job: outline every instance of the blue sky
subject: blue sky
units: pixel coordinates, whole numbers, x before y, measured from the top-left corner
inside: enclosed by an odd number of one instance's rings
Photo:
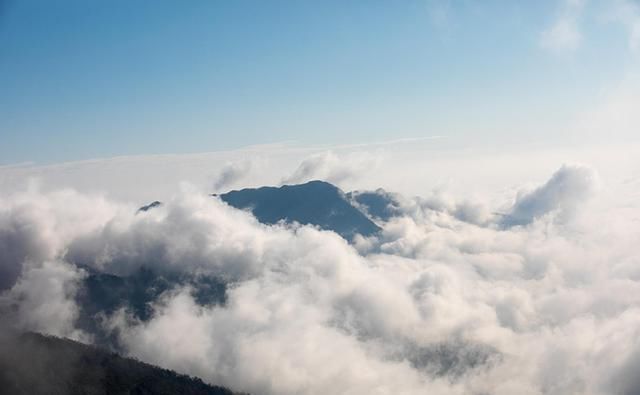
[[[122,155],[216,151],[248,145],[293,140],[303,144],[343,144],[440,135],[464,141],[499,143],[545,142],[551,144],[563,140],[562,130],[578,115],[598,104],[603,92],[624,82],[637,65],[635,40],[640,36],[637,4],[628,1],[606,2],[569,0],[532,2],[482,1],[117,1],[8,1],[0,9],[0,165],[29,161],[43,163]]]

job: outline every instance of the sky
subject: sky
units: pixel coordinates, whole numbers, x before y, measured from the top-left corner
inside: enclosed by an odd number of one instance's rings
[[[327,1],[190,1],[4,1],[0,5],[0,166],[27,163],[45,164],[128,155],[197,153],[235,149],[251,145],[290,142],[307,145],[368,143],[388,140],[442,136],[458,144],[513,145],[571,145],[585,140],[622,143],[635,140],[638,120],[632,105],[640,95],[637,71],[640,42],[640,7],[638,2],[570,0],[530,2],[480,1]]]

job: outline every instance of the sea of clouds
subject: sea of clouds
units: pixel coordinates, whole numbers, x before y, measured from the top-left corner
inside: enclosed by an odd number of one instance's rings
[[[549,174],[547,180],[516,190],[500,203],[462,196],[458,200],[438,189],[416,198],[392,193],[394,217],[377,223],[383,228],[378,236],[349,243],[332,232],[300,225],[262,225],[248,213],[233,208],[198,188],[185,186],[159,208],[136,214],[137,205],[71,189],[41,190],[36,186],[0,195],[0,307],[3,319],[16,327],[91,342],[93,336],[77,327],[76,293],[89,268],[124,276],[148,265],[161,272],[214,276],[229,284],[224,305],[198,305],[189,286],[176,287],[154,302],[152,319],[141,322],[125,309],[103,318],[102,326],[115,335],[125,353],[147,362],[197,376],[209,382],[257,394],[634,394],[640,392],[640,225],[637,207],[610,198],[607,181],[589,166],[564,164]],[[324,176],[351,177],[326,165],[339,162],[333,154],[314,154],[284,180],[302,181],[318,167]],[[222,167],[215,186],[222,188],[255,167],[254,162]],[[351,157],[356,169],[367,167],[368,156]]]

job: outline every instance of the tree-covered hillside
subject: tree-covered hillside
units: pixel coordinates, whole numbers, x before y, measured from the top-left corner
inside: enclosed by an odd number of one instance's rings
[[[114,353],[66,339],[51,337],[33,333],[19,334],[3,332],[0,336],[0,394],[15,395],[163,395],[232,395],[233,392],[225,388],[208,385],[199,379],[179,374],[128,358],[124,358]]]

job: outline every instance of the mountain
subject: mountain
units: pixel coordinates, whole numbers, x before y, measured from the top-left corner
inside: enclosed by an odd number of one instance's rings
[[[347,199],[371,217],[378,220],[387,221],[394,217],[402,215],[400,208],[400,204],[395,195],[380,188],[375,191],[356,191],[350,192],[345,195]]]
[[[333,230],[347,240],[352,240],[356,234],[371,236],[381,229],[363,213],[351,204],[344,193],[337,187],[329,183],[321,181],[311,181],[304,184],[275,187],[252,188],[233,191],[220,195],[221,199],[230,205],[239,209],[249,209],[260,222],[268,224],[274,224],[281,221],[315,225],[325,230]]]
[[[202,306],[223,305],[226,301],[226,283],[215,277],[203,275],[196,276],[185,274],[164,273],[147,267],[142,267],[128,276],[118,276],[97,271],[87,266],[80,265],[88,273],[81,283],[76,296],[76,301],[79,307],[78,327],[93,336],[94,343],[117,350],[117,343],[110,333],[106,332],[100,322],[99,316],[110,315],[119,309],[124,308],[137,319],[144,321],[150,320],[152,313],[151,304],[158,301],[162,294],[178,287],[190,286],[195,302]]]
[[[198,379],[143,363],[133,359],[123,357],[100,348],[83,344],[70,340],[29,333],[20,334],[2,331],[0,335],[0,394],[23,395],[82,395],[86,394],[103,395],[147,394],[152,395],[234,395],[232,391],[226,388],[209,385]]]
[[[198,305],[224,305],[227,301],[227,285],[223,279],[202,274],[194,275],[170,272],[153,268],[152,262],[126,275],[117,275],[101,272],[82,262],[74,262],[87,273],[77,290],[76,299],[78,310],[77,327],[91,335],[95,347],[68,340],[31,333],[21,334],[0,330],[0,394],[233,394],[227,389],[208,385],[199,380],[114,354],[120,350],[116,335],[101,326],[101,317],[109,315],[124,308],[133,317],[144,322],[150,319],[153,313],[152,305],[164,294],[179,287],[188,286]],[[220,199],[236,209],[250,210],[261,223],[274,224],[281,221],[315,225],[322,229],[334,231],[350,242],[356,234],[370,237],[381,230],[370,218],[385,220],[395,215],[398,207],[392,195],[380,190],[373,192],[351,192],[347,194],[328,182],[312,181],[304,184],[236,190],[220,195]],[[162,206],[161,202],[155,201],[137,210],[139,215]]]
[[[138,209],[138,213],[148,211],[156,207],[158,207],[162,205],[163,204],[159,201],[155,201],[151,203],[141,207]]]

